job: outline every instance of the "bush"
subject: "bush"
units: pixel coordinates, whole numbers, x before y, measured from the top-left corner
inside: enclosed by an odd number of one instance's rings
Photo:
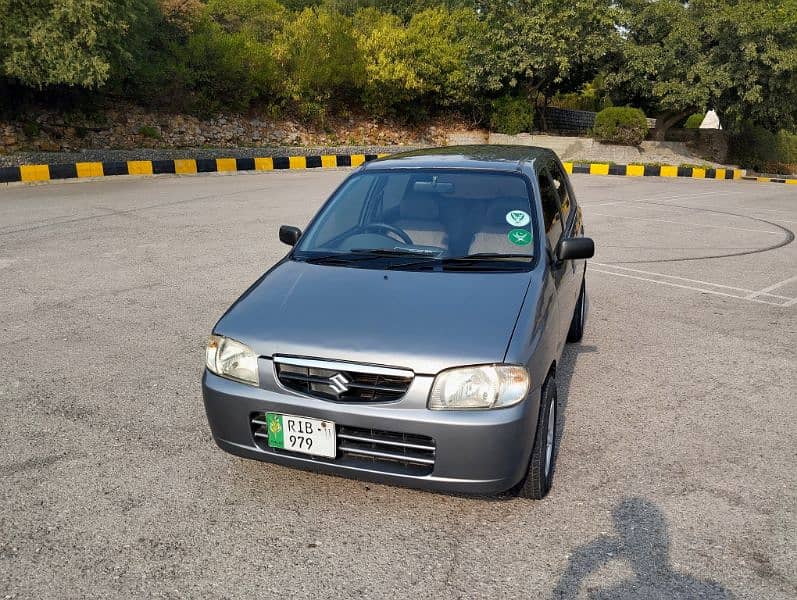
[[[745,168],[749,168],[759,172],[791,174],[797,172],[797,135],[783,130],[775,134],[760,126],[749,124],[744,124],[742,129],[731,137],[730,144],[731,158]]]
[[[160,131],[156,128],[152,126],[143,126],[139,128],[138,134],[143,137],[160,140],[161,139],[161,135]]]
[[[445,106],[464,104],[473,98],[472,80],[469,75],[468,57],[475,35],[481,25],[472,12],[463,9],[451,11],[442,6],[427,9],[414,15],[406,26],[396,15],[382,13],[372,8],[362,9],[355,14],[354,26],[361,55],[368,58],[364,63],[363,100],[368,109],[377,113],[385,113],[412,105],[411,115],[424,108],[418,105],[418,101]]]
[[[744,124],[740,130],[732,135],[730,142],[730,154],[732,159],[743,167],[763,172],[765,164],[777,161],[777,156],[775,145],[775,134],[762,127],[750,124]]]
[[[357,82],[362,79],[363,61],[354,38],[351,19],[340,14],[321,9],[308,8],[295,15],[275,38],[274,55],[282,71],[284,91],[285,96],[298,104],[309,103],[327,104],[332,100],[345,101]]]
[[[592,135],[601,142],[637,146],[644,140],[648,132],[647,120],[643,112],[637,108],[625,107],[609,107],[597,113]]]
[[[246,110],[255,99],[268,97],[277,85],[278,75],[269,47],[243,32],[228,33],[219,24],[209,19],[203,19],[188,38],[186,44],[179,53],[181,70],[192,93],[189,104],[192,109],[200,113],[210,114],[223,109]]]
[[[497,99],[492,102],[492,111],[490,119],[490,126],[493,131],[504,134],[515,135],[522,132],[531,132],[534,124],[534,111],[532,105],[526,98],[518,97],[513,97],[508,95]]]
[[[699,129],[705,115],[701,113],[695,113],[688,117],[683,126],[683,128],[688,129]]]

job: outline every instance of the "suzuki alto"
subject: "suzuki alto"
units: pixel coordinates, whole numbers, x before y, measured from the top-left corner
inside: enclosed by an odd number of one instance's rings
[[[244,293],[217,322],[208,343],[202,384],[205,408],[214,440],[221,448],[236,455],[316,471],[435,490],[474,493],[513,493],[538,500],[548,493],[553,478],[557,419],[557,368],[565,343],[581,340],[587,315],[586,260],[594,255],[594,243],[584,235],[582,213],[563,165],[551,150],[522,146],[461,146],[409,152],[366,163],[350,175],[329,198],[304,230],[282,225],[278,238],[292,249]],[[273,476],[288,479],[290,471],[278,471]]]

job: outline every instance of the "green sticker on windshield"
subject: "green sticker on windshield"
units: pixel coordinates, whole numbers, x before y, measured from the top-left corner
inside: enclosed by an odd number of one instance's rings
[[[519,246],[524,246],[530,244],[532,240],[532,236],[531,232],[523,229],[514,229],[508,232],[508,240],[513,244]]]

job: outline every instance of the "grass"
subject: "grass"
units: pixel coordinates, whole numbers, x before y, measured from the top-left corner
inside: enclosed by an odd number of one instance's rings
[[[150,139],[154,139],[158,140],[162,139],[161,133],[155,127],[149,126],[142,126],[138,131],[139,135]]]

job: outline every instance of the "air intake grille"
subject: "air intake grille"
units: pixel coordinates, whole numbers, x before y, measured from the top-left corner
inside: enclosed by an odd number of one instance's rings
[[[413,380],[414,375],[411,371],[357,364],[283,357],[275,357],[274,361],[277,377],[283,386],[297,392],[322,399],[338,402],[357,402],[370,403],[395,401],[404,396]]]
[[[311,457],[316,461],[387,472],[421,476],[430,474],[434,468],[436,448],[434,440],[427,436],[337,425],[336,441],[337,445],[337,456],[334,460],[320,457]],[[263,413],[252,414],[250,421],[255,444],[262,449],[280,454],[294,455],[292,452],[269,447],[267,441],[266,419]],[[301,455],[302,458],[311,458],[306,455]]]

